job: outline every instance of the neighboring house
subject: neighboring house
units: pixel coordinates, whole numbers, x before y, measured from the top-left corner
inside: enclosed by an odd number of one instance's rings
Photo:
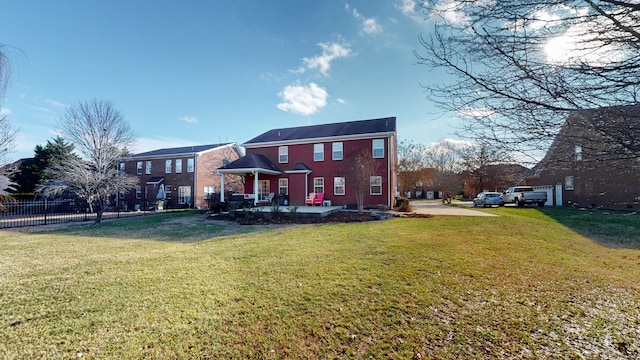
[[[633,106],[604,108],[596,110],[585,110],[572,112],[541,162],[534,167],[526,179],[527,184],[549,189],[555,206],[598,207],[616,209],[640,209],[640,138],[638,132],[640,128],[640,105]],[[637,151],[629,151],[633,147],[637,147]]]
[[[218,170],[224,180],[225,175],[232,174],[244,176],[246,198],[252,199],[255,204],[268,201],[272,193],[283,203],[299,206],[303,206],[309,193],[324,193],[324,199],[334,205],[356,205],[357,173],[353,165],[357,153],[366,154],[366,160],[374,165],[376,171],[365,177],[366,181],[363,201],[364,206],[393,206],[397,186],[396,171],[397,157],[396,150],[397,144],[396,117],[278,129],[268,131],[244,143],[247,155]]]
[[[216,144],[162,149],[131,155],[122,159],[119,164],[119,170],[139,177],[139,184],[133,191],[119,195],[119,207],[129,209],[146,209],[155,207],[158,202],[162,202],[162,206],[169,208],[194,207],[199,208],[206,207],[208,199],[212,197],[217,197],[222,189],[220,185],[220,176],[214,174],[215,169],[227,162],[231,162],[239,158],[243,153],[242,149],[235,143]]]

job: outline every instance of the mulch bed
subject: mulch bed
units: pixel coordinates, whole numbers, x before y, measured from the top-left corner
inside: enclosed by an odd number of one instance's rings
[[[429,218],[433,216],[410,213],[404,213],[401,215],[392,215],[388,213],[370,212],[366,212],[360,213],[352,211],[338,211],[323,217],[298,214],[292,215],[287,213],[283,213],[275,215],[268,213],[248,213],[236,212],[213,214],[207,219],[214,220],[232,221],[242,225],[258,225],[281,224],[306,224],[329,223],[343,223],[366,222],[387,219],[394,216],[420,218]]]

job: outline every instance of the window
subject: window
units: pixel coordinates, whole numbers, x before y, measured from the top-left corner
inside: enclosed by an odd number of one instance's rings
[[[373,195],[382,195],[382,176],[371,176],[370,179],[370,194]]]
[[[341,142],[335,142],[333,143],[332,144],[332,160],[342,160],[343,158],[343,143]]]
[[[164,189],[165,191],[165,199],[170,199],[171,197],[171,192],[172,188],[171,185],[166,184]]]
[[[165,163],[165,173],[171,173],[172,171],[172,160],[166,160]]]
[[[142,197],[142,187],[138,185],[137,187],[136,185],[136,199],[141,199]]]
[[[213,199],[213,195],[215,194],[216,190],[216,186],[204,186],[204,192],[203,190],[205,200]]]
[[[372,150],[373,158],[384,158],[384,140],[382,139],[374,139],[372,142]]]
[[[191,187],[189,186],[179,186],[178,189],[178,203],[181,204],[186,204],[190,205],[191,201]]]
[[[280,178],[279,181],[279,194],[289,195],[288,194],[288,178]]]
[[[565,179],[565,190],[574,190],[574,177],[572,176],[566,176]]]
[[[288,146],[280,146],[278,150],[279,152],[279,163],[288,163]]]
[[[146,161],[145,172],[147,174],[151,174],[152,170],[151,165],[151,161]]]
[[[345,177],[334,177],[334,195],[345,195]]]
[[[270,193],[270,181],[268,180],[259,180],[258,183],[258,201],[262,201],[267,199],[267,197]]]
[[[575,155],[575,160],[578,161],[582,161],[582,147],[580,146],[575,146],[575,151],[574,149]]]
[[[138,161],[140,162],[137,162],[136,166],[137,170],[136,172],[138,175],[142,174],[142,162]]]
[[[119,170],[123,172],[125,171],[125,164],[126,163],[122,162],[120,163],[119,164]]]
[[[175,162],[175,172],[178,173],[182,173],[182,159],[176,159]]]
[[[193,158],[189,158],[188,160],[187,158],[187,172],[192,173],[190,172],[194,172],[194,160]]]
[[[324,193],[324,178],[314,178],[314,191],[316,194],[319,193]]]
[[[324,161],[324,144],[314,144],[314,161]]]

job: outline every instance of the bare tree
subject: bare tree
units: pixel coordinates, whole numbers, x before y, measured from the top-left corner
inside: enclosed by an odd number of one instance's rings
[[[398,180],[400,191],[403,194],[413,189],[420,184],[426,184],[430,182],[433,177],[435,170],[429,166],[427,162],[428,152],[427,148],[423,144],[418,144],[408,141],[401,141],[398,147]]]
[[[6,88],[8,84],[9,77],[8,64],[8,58],[5,51],[3,51],[4,47],[1,43],[0,46],[0,164],[6,164],[8,155],[15,147],[15,140],[17,131],[10,121],[7,110],[3,110],[2,105]],[[7,177],[10,173],[5,166],[2,175]]]
[[[464,149],[469,144],[465,142],[451,139],[444,139],[431,145],[427,152],[429,164],[437,170],[433,180],[434,185],[443,192],[442,199],[450,202],[453,195],[463,190],[462,176],[463,164],[462,154]]]
[[[435,30],[430,37],[419,37],[424,51],[415,53],[419,63],[426,65],[433,69],[443,69],[455,78],[451,83],[432,83],[424,85],[429,98],[445,110],[459,115],[462,125],[458,136],[477,142],[492,140],[501,145],[505,152],[512,154],[520,161],[539,159],[558,133],[569,113],[576,110],[632,105],[638,103],[640,92],[640,3],[630,0],[567,0],[563,1],[531,0],[487,1],[461,0],[457,1],[440,0],[423,2],[423,9],[430,18],[435,20]],[[640,157],[640,119],[637,114],[617,113],[614,116],[627,116],[626,124],[636,124],[625,128],[594,122],[593,127],[630,156]]]
[[[94,100],[89,102],[82,102],[75,106],[69,108],[59,123],[64,136],[80,153],[80,157],[67,157],[53,167],[52,171],[58,179],[38,189],[47,196],[72,191],[79,197],[86,200],[97,214],[96,223],[99,223],[111,197],[115,196],[120,191],[126,191],[135,187],[138,182],[137,178],[120,172],[117,168],[117,161],[122,157],[126,150],[135,141],[135,134],[119,111],[114,109],[110,102]]]
[[[376,175],[379,168],[379,165],[377,160],[371,156],[371,153],[365,150],[361,149],[348,156],[347,164],[348,174],[339,174],[345,177],[347,182],[349,182],[355,194],[357,207],[359,212],[362,213],[364,209],[364,196],[368,193],[371,186],[372,176]]]

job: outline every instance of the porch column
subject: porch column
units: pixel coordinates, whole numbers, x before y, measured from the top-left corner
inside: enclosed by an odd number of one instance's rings
[[[224,177],[224,173],[221,173],[220,184],[220,202],[224,203],[225,201],[225,192]]]
[[[258,171],[255,171],[254,174],[255,175],[254,182],[254,206],[257,206],[258,200],[259,184],[258,186],[259,179],[259,175]]]

